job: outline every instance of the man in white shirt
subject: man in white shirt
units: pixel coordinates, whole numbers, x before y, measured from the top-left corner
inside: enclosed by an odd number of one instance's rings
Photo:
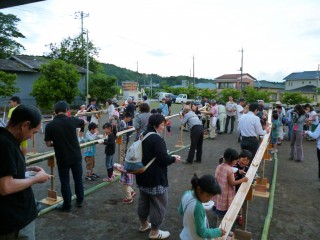
[[[238,122],[241,116],[242,116],[244,111],[245,101],[244,99],[239,99],[239,102],[237,106],[237,112]]]
[[[229,102],[227,102],[226,107],[226,111],[227,115],[226,122],[225,126],[224,133],[227,133],[228,131],[228,127],[230,119],[231,119],[231,126],[230,135],[233,132],[234,128],[234,123],[237,112],[237,105],[234,101],[232,96],[229,96]]]
[[[268,126],[264,131],[261,124],[260,119],[257,115],[259,107],[257,103],[251,103],[249,106],[249,112],[240,117],[238,128],[242,137],[241,142],[241,149],[245,150],[244,149],[248,150],[252,153],[253,159],[259,147],[259,141],[258,137],[270,132]]]

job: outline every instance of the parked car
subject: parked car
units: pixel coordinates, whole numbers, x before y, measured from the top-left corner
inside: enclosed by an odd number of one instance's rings
[[[179,94],[177,97],[175,102],[178,103],[185,103],[189,101],[191,102],[195,100],[193,99],[188,99],[188,98],[187,94]]]
[[[171,94],[169,95],[172,101],[172,103],[175,103],[176,101],[177,95]]]

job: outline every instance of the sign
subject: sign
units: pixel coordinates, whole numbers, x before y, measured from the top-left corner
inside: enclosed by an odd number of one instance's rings
[[[136,82],[122,82],[122,89],[125,91],[134,91],[138,90],[138,83]]]

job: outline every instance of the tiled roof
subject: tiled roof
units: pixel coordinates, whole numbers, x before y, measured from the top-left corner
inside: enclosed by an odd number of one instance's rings
[[[34,70],[29,68],[26,66],[14,60],[6,59],[0,59],[0,70],[3,71],[21,72],[38,72]]]
[[[320,78],[320,72],[318,71],[305,71],[303,72],[298,72],[292,73],[285,77],[284,80],[308,80]]]
[[[254,81],[254,88],[261,88],[278,89],[285,89],[285,82],[271,82],[264,80],[258,80],[260,81],[256,80],[258,81]]]
[[[316,91],[316,86],[312,85],[307,85],[305,86],[289,90],[284,91],[287,92],[294,92],[309,93],[315,93]]]
[[[225,74],[220,76],[216,78],[215,79],[215,80],[224,79],[235,79],[233,80],[239,79],[241,78],[241,74]],[[254,77],[247,73],[243,73],[242,76],[245,77],[245,75],[246,75],[255,80],[257,80]]]
[[[0,59],[0,68],[1,70],[10,71],[22,71],[37,72],[42,64],[48,64],[52,59],[46,57],[40,56],[19,55],[14,55],[16,56],[12,56],[8,59]],[[86,69],[79,66],[75,65],[76,70],[80,73],[84,74],[86,73]]]
[[[9,59],[15,60],[33,69],[39,69],[39,68],[42,64],[46,64],[50,62],[52,60],[50,59],[45,57],[37,56],[19,55],[15,55],[17,56],[13,56]]]

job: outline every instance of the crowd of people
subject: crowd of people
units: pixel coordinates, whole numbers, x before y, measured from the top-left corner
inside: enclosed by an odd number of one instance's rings
[[[201,104],[188,102],[184,104],[181,113],[181,128],[190,132],[190,146],[187,158],[183,160],[177,155],[169,155],[163,135],[164,130],[171,132],[171,123],[166,117],[170,116],[172,103],[169,97],[163,98],[158,108],[151,110],[147,96],[136,106],[130,96],[122,107],[118,106],[116,99],[107,99],[105,110],[100,110],[94,98],[88,106],[82,105],[77,113],[77,117],[70,116],[68,104],[64,101],[57,102],[54,106],[55,118],[45,126],[45,146],[54,148],[58,169],[63,203],[57,210],[64,212],[72,211],[70,177],[70,170],[73,178],[76,197],[76,206],[82,208],[84,199],[83,179],[93,181],[100,177],[95,171],[95,163],[96,145],[87,146],[83,153],[86,165],[86,174],[83,178],[82,154],[79,143],[99,140],[101,136],[98,131],[102,111],[108,114],[107,122],[103,124],[104,137],[99,143],[105,145],[105,155],[106,177],[101,180],[108,182],[115,181],[114,168],[121,172],[120,181],[124,190],[123,204],[132,204],[137,193],[132,186],[135,178],[139,195],[137,212],[140,222],[139,232],[149,231],[149,239],[164,239],[170,237],[170,232],[161,229],[168,205],[169,183],[166,169],[172,164],[181,162],[186,164],[201,163],[204,135],[207,134],[209,140],[216,139],[219,134],[233,134],[237,132],[241,150],[239,154],[235,149],[227,148],[214,174],[200,176],[194,175],[191,180],[191,190],[186,191],[182,196],[179,211],[183,218],[183,228],[180,234],[180,239],[202,239],[219,237],[225,234],[224,229],[218,227],[226,213],[241,183],[249,181],[245,175],[259,147],[260,137],[271,132],[272,153],[276,153],[285,136],[284,125],[288,125],[287,138],[291,143],[290,160],[304,161],[302,141],[304,137],[317,140],[317,154],[319,162],[319,180],[320,178],[320,131],[318,115],[310,104],[298,105],[286,110],[278,100],[272,111],[272,125],[267,124],[268,116],[262,99],[247,105],[244,99],[239,99],[237,104],[231,95],[227,104],[205,97]],[[2,217],[1,224],[0,239],[35,239],[34,232],[37,209],[31,185],[48,181],[51,176],[38,166],[26,168],[22,142],[32,137],[40,128],[42,116],[37,108],[20,104],[19,98],[13,96],[10,100],[18,105],[13,104],[8,125],[0,128],[0,140],[1,144],[0,155],[0,212]],[[134,175],[125,170],[125,157],[132,132],[127,132],[121,136],[120,153],[120,166],[114,164],[116,133],[135,127],[134,141],[149,133],[153,132],[142,144],[143,157],[142,162],[144,166],[153,161],[146,171],[140,174]],[[210,228],[207,219],[203,203],[213,200],[215,204],[213,210],[217,216],[217,228]],[[34,177],[26,179],[26,170],[34,172]],[[238,216],[239,225],[243,223],[241,210]],[[22,206],[19,202],[22,196],[24,200]]]

